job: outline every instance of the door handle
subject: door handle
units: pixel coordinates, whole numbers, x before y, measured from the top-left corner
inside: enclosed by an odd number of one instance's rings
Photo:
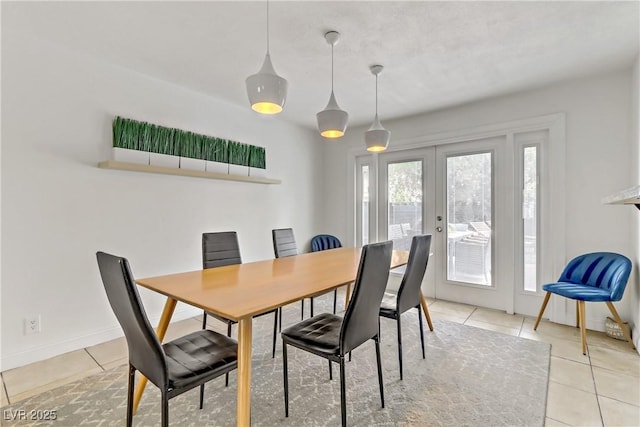
[[[436,226],[436,231],[438,232],[442,232],[443,228],[442,230],[442,227],[438,226],[437,228]]]

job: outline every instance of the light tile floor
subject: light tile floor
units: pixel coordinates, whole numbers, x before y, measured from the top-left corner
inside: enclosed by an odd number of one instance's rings
[[[499,311],[443,301],[428,300],[432,319],[441,319],[530,339],[546,342],[552,345],[549,384],[547,397],[546,426],[640,426],[640,356],[626,342],[615,340],[600,332],[588,331],[588,355],[581,355],[580,333],[576,328],[547,322],[542,322],[537,331],[532,331],[535,319],[519,315],[509,315]],[[0,406],[15,403],[42,392],[96,373],[127,364],[127,349],[125,340],[121,338],[22,367],[3,372],[0,376],[2,389]],[[167,334],[167,340],[201,328],[201,321],[199,317],[170,324]],[[210,325],[220,332],[226,332],[224,324],[211,320]]]

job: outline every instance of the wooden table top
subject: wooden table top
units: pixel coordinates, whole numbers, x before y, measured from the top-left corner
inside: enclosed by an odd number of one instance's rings
[[[318,295],[354,281],[356,277],[360,259],[361,248],[345,247],[282,258],[154,277],[137,279],[137,284],[179,301],[186,303],[235,321],[262,313],[307,297]],[[391,269],[407,263],[408,251],[393,251]]]

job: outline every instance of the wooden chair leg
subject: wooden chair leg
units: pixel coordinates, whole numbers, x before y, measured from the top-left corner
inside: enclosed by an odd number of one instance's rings
[[[577,299],[576,302],[576,328],[579,328],[580,326],[579,306],[579,302]]]
[[[550,298],[551,294],[550,292],[547,292],[540,310],[538,317],[536,321],[533,329],[536,330],[540,322],[547,305]]]
[[[581,333],[582,351],[583,355],[586,355],[586,318],[585,301],[578,301],[578,305],[579,321]]]
[[[635,349],[635,346],[632,340],[630,333],[627,328],[625,328],[622,321],[617,312],[617,311],[612,303],[612,302],[607,301],[606,303],[616,322],[622,330],[625,337],[633,349]]]

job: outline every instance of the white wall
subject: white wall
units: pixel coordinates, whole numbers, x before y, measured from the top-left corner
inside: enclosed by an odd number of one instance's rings
[[[633,240],[635,253],[632,259],[634,263],[635,277],[629,282],[627,291],[631,302],[631,324],[635,326],[632,335],[636,348],[640,353],[640,245],[640,211],[630,206],[628,208],[634,211],[635,218],[630,234]],[[631,180],[629,187],[636,185],[640,185],[640,54],[635,62],[632,72],[631,98],[631,115],[630,122],[631,126],[630,137],[630,141],[632,149],[632,158],[635,159],[631,169]]]
[[[260,116],[248,108],[242,108],[84,56],[3,28],[2,39],[2,278],[2,339],[1,370],[8,369],[123,335],[108,304],[98,273],[94,252],[102,250],[128,257],[136,277],[201,268],[201,232],[237,230],[244,261],[272,258],[271,228],[293,226],[301,250],[312,236],[321,231],[322,154],[315,132],[284,123],[282,119]],[[98,169],[97,163],[110,157],[111,121],[115,114],[266,147],[268,175],[282,180],[282,185],[266,185]],[[145,290],[141,291],[152,324],[157,323],[165,298]],[[23,335],[23,317],[41,314],[42,333]],[[199,311],[179,304],[174,319],[195,314]],[[242,87],[244,77],[239,75],[236,84]]]
[[[562,195],[566,201],[566,217],[564,223],[567,260],[581,253],[596,251],[617,251],[632,258],[636,252],[634,240],[630,235],[637,213],[627,206],[602,205],[601,198],[633,185],[629,171],[634,167],[637,171],[638,156],[630,141],[631,70],[627,69],[589,78],[569,81],[540,89],[494,98],[449,109],[396,120],[384,120],[384,90],[381,91],[380,110],[384,126],[391,131],[391,145],[402,141],[412,141],[428,135],[564,112],[566,116],[566,194]],[[341,144],[326,145],[325,162],[328,172],[325,176],[325,229],[337,235],[353,236],[343,215],[350,201],[344,183],[348,175],[347,152],[351,147],[362,147],[365,128],[350,129]],[[597,325],[602,325],[608,310],[604,304],[588,304],[588,319],[598,319]],[[632,296],[630,291],[618,306],[621,316],[630,319],[632,304],[638,306],[638,295]]]

